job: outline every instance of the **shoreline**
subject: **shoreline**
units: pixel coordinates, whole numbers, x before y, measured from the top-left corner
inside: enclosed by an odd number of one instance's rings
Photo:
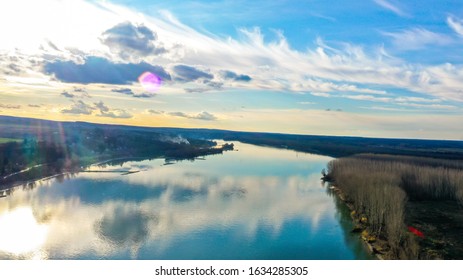
[[[386,253],[381,253],[382,248],[374,245],[371,243],[382,242],[388,242],[385,240],[381,240],[374,237],[369,236],[367,232],[368,228],[359,220],[354,217],[355,211],[350,203],[346,201],[345,197],[341,190],[337,186],[331,185],[327,188],[332,192],[343,202],[350,211],[350,216],[353,223],[353,229],[348,233],[358,234],[363,243],[368,250],[370,254],[378,260],[388,260],[382,256]]]
[[[159,155],[151,157],[129,156],[110,158],[104,159],[105,156],[93,159],[97,162],[89,162],[83,165],[75,163],[75,166],[66,167],[54,173],[52,170],[46,170],[44,175],[29,179],[7,182],[2,186],[0,180],[0,198],[6,197],[12,189],[20,187],[25,187],[36,182],[50,179],[69,174],[84,172],[91,167],[106,164],[115,161],[124,160],[122,161],[138,160],[164,159],[170,162],[191,159],[195,160],[196,158],[203,159],[205,156],[217,154],[221,154],[225,151],[229,151],[232,149],[225,149],[223,144],[222,147],[212,150],[210,149],[206,152],[192,158],[188,157],[184,157],[164,155]],[[37,168],[43,168],[49,166],[46,163],[40,164],[15,173],[9,174],[2,178],[10,178],[18,174],[23,174],[28,172]],[[133,172],[121,171],[122,176],[138,172],[140,171]],[[87,159],[88,161],[92,160]]]

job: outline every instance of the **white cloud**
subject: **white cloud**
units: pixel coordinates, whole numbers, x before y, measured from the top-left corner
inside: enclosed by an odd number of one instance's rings
[[[340,97],[356,100],[366,101],[387,103],[402,106],[424,109],[449,110],[453,110],[459,107],[452,105],[441,104],[437,104],[442,101],[438,99],[429,99],[417,97],[394,97],[396,98],[388,97],[382,97],[367,95],[341,95]],[[392,109],[389,107],[387,107],[387,111]],[[386,110],[384,108],[381,110]]]
[[[337,92],[360,93],[367,95],[384,95],[391,94],[380,88],[403,89],[439,99],[463,102],[463,67],[459,65],[445,64],[431,66],[404,62],[390,56],[383,48],[378,50],[366,50],[360,46],[349,44],[342,44],[337,48],[320,42],[317,47],[306,51],[297,51],[291,47],[281,32],[277,33],[277,40],[269,42],[265,40],[259,28],[239,30],[242,39],[225,38],[202,33],[182,23],[166,10],[158,17],[154,18],[108,2],[101,2],[97,5],[78,0],[72,1],[61,1],[45,0],[48,5],[41,3],[33,6],[35,12],[20,14],[22,1],[2,1],[0,5],[0,15],[5,15],[6,19],[0,16],[0,33],[5,34],[0,44],[0,49],[12,50],[16,48],[30,51],[24,53],[42,60],[65,58],[82,61],[81,56],[86,54],[99,55],[108,59],[115,59],[99,39],[104,32],[120,23],[129,21],[138,26],[144,26],[156,32],[156,41],[168,51],[160,56],[142,53],[138,53],[144,61],[158,65],[167,69],[174,69],[175,65],[183,65],[215,74],[204,78],[212,78],[212,82],[223,82],[223,89],[257,89],[302,92],[310,92],[314,95],[328,97]],[[405,44],[405,48],[417,48],[424,45],[449,43],[449,39],[444,35],[432,32],[425,29],[412,29],[397,33],[386,33],[392,38]],[[216,74],[225,69],[237,73],[244,73],[253,76],[251,81],[238,83],[232,80],[217,80]],[[163,89],[171,91],[188,88],[197,81],[181,84],[174,81],[169,84],[164,84]],[[377,0],[376,3],[400,15],[407,14],[389,1]],[[43,52],[37,46],[37,42],[45,42],[46,38],[57,47]],[[24,24],[14,28],[9,23],[13,18],[10,14],[20,15],[17,21]],[[72,17],[68,19],[59,11],[73,9]],[[455,17],[448,17],[448,24],[458,26],[459,22]],[[51,18],[41,24],[40,19],[47,15]],[[71,34],[67,30],[80,30]],[[12,2],[12,6],[4,4]],[[35,51],[30,50],[35,45]]]
[[[124,119],[131,118],[134,116],[123,109],[115,108],[111,108],[105,105],[103,101],[96,102],[92,105],[86,103],[81,100],[73,101],[73,103],[70,107],[62,109],[61,113],[65,114],[78,115],[94,115],[100,117],[106,117],[118,119]]]
[[[382,34],[392,38],[393,43],[398,49],[405,50],[416,50],[425,48],[429,45],[437,45],[442,46],[450,44],[453,40],[449,36],[442,34],[436,33],[423,28],[411,28],[413,29],[402,30],[404,31],[394,33],[392,32],[382,32]]]
[[[408,17],[410,16],[396,5],[386,0],[374,0],[375,3],[388,10],[391,11],[397,15],[403,17]]]
[[[349,99],[367,101],[384,102],[388,102],[392,101],[392,98],[384,97],[380,97],[368,95],[343,95],[341,96]]]
[[[452,110],[457,109],[457,107],[453,105],[435,104],[425,104],[409,103],[405,102],[403,103],[397,103],[398,105],[402,105],[404,106],[417,108],[424,109],[435,109]]]
[[[394,99],[397,102],[415,102],[430,103],[434,103],[442,101],[439,99],[430,99],[418,97],[398,97]]]
[[[208,121],[212,121],[217,120],[217,117],[214,115],[205,111],[202,112],[195,115],[193,114],[189,114],[182,112],[171,112],[167,113],[167,115],[184,118],[200,120]]]
[[[324,97],[328,98],[332,96],[331,95],[327,93],[319,92],[311,92],[310,94],[314,96],[320,97]]]
[[[447,17],[447,23],[452,30],[458,34],[458,35],[463,36],[463,20],[462,20],[450,15],[450,16]]]
[[[121,109],[113,109],[110,111],[100,111],[100,114],[97,114],[97,116],[113,118],[120,119],[126,119],[131,118],[134,116],[125,110]]]

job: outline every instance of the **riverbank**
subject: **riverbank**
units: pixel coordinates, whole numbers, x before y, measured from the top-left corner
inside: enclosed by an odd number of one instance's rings
[[[349,232],[353,234],[358,234],[359,239],[363,241],[365,246],[373,257],[380,260],[384,260],[384,245],[380,246],[379,244],[384,244],[388,242],[385,240],[381,240],[375,237],[368,234],[368,230],[365,224],[365,219],[359,218],[356,213],[352,204],[346,201],[345,197],[341,190],[335,186],[329,184],[329,190],[334,193],[337,197],[350,211],[350,216],[352,220],[354,226]]]
[[[401,157],[386,155],[359,155],[354,157],[342,158],[331,161],[328,165],[328,172],[324,178],[331,183],[331,188],[350,209],[352,218],[356,224],[354,231],[360,233],[362,239],[371,246],[371,250],[378,256],[384,259],[463,259],[463,210],[461,206],[463,174],[462,162],[453,160],[443,160],[409,157]]]
[[[84,172],[88,167],[96,165],[104,164],[116,161],[136,159],[140,160],[144,159],[165,158],[166,161],[193,160],[198,157],[215,154],[220,154],[224,151],[231,150],[229,144],[225,143],[222,147],[199,148],[195,149],[188,149],[186,153],[182,150],[170,151],[172,150],[165,151],[159,155],[147,156],[136,156],[112,157],[109,155],[103,155],[96,157],[85,157],[66,162],[63,166],[59,166],[49,163],[45,163],[37,165],[9,174],[4,175],[0,180],[0,191],[6,194],[8,189],[10,189],[21,186],[26,187],[34,182],[75,173]],[[124,176],[132,173],[125,171]]]

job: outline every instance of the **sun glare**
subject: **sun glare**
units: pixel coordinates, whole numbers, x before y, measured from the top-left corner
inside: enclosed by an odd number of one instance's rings
[[[0,250],[9,253],[17,255],[32,253],[36,254],[38,250],[42,247],[46,240],[48,229],[48,225],[43,225],[38,223],[34,216],[31,208],[24,207],[20,208],[16,208],[9,212],[0,213]]]

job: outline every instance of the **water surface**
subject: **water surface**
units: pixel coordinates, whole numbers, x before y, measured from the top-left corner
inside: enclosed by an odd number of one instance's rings
[[[351,223],[344,206],[336,201],[336,197],[330,196],[320,182],[320,171],[331,158],[285,150],[235,143],[236,151],[206,157],[202,160],[176,162],[166,165],[163,159],[124,162],[112,165],[94,166],[89,170],[105,172],[86,172],[37,182],[28,188],[16,188],[9,197],[0,198],[0,258],[5,259],[364,259],[368,257],[359,239],[350,233]],[[139,172],[125,175],[121,172],[130,170]]]

